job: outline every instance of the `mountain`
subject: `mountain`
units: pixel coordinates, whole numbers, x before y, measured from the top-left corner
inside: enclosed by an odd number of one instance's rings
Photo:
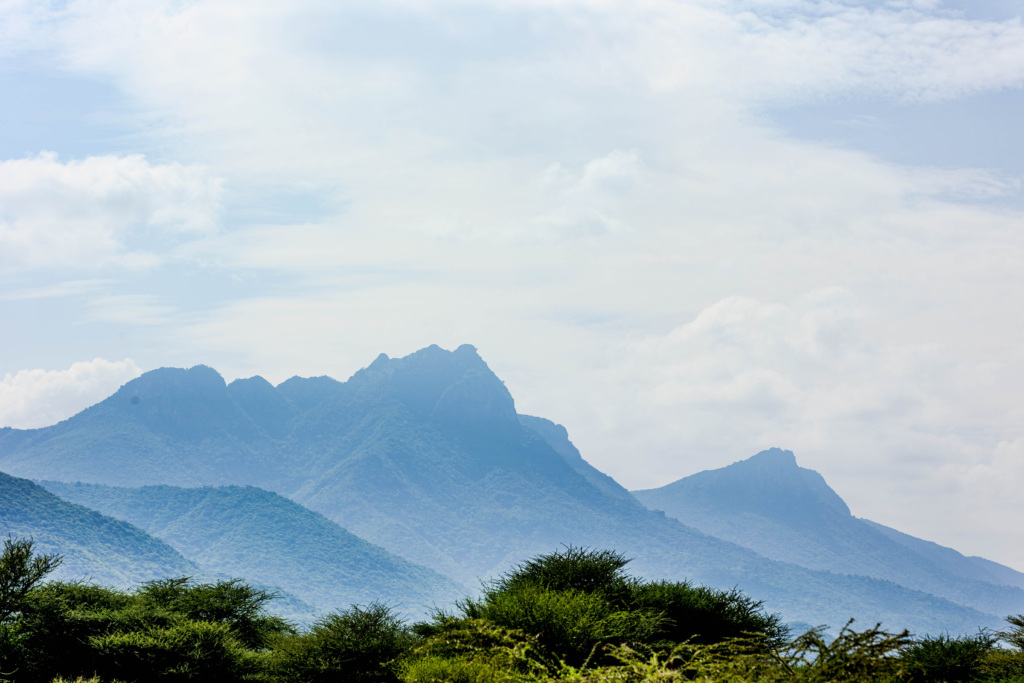
[[[449,352],[434,345],[397,360],[383,354],[344,383],[326,378],[292,378],[276,387],[276,395],[260,380],[232,390],[210,368],[164,369],[143,374],[104,401],[59,424],[39,430],[0,432],[0,467],[27,477],[133,487],[148,484],[187,486],[249,484],[277,492],[317,512],[383,549],[469,585],[526,558],[568,544],[615,549],[634,559],[630,570],[648,578],[686,579],[723,588],[739,587],[791,621],[840,625],[851,617],[927,633],[975,631],[979,626],[998,626],[999,617],[881,579],[822,571],[774,561],[648,509],[582,460],[561,428],[547,421],[516,414],[514,398],[470,345]]]
[[[258,583],[278,586],[323,612],[380,601],[414,617],[424,617],[434,605],[447,605],[468,592],[437,572],[413,564],[363,540],[316,513],[278,495],[255,487],[209,487],[188,489],[166,486],[125,488],[96,485],[41,482],[53,494],[136,524],[210,571]]]
[[[720,469],[701,472],[657,489],[633,492],[637,499],[651,509],[657,509],[708,534],[737,543],[767,557],[814,569],[865,575],[885,579],[991,613],[1024,613],[1024,574],[980,558],[967,558],[959,553],[853,516],[844,501],[829,487],[819,472],[799,467],[792,452],[774,448]]]
[[[277,470],[270,446],[272,439],[233,398],[220,374],[204,365],[188,369],[160,368],[129,382],[109,398],[52,427],[30,430],[0,430],[0,449],[5,471],[33,478],[139,485],[165,482],[183,485],[257,483]]]
[[[49,577],[62,580],[83,580],[122,587],[167,576],[195,575],[200,569],[168,545],[129,523],[106,516],[88,508],[65,501],[30,481],[0,473],[0,538],[15,537],[33,539],[37,553],[57,553],[63,557],[62,565]]]

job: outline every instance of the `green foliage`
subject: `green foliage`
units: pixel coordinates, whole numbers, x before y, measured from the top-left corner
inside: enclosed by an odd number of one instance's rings
[[[0,473],[0,528],[16,538],[33,538],[33,552],[40,558],[60,554],[61,561],[49,578],[71,580],[87,576],[102,583],[125,587],[137,582],[163,576],[194,572],[196,568],[165,543],[126,523],[63,500],[35,483]]]
[[[766,649],[764,639],[733,639],[713,644],[682,643],[667,651],[622,645],[608,647],[605,665],[574,667],[562,661],[538,658],[537,642],[526,635],[477,621],[463,621],[447,631],[430,636],[403,668],[402,680],[407,683],[474,683],[491,680],[506,683],[552,683],[559,681],[578,683],[682,683],[687,680],[702,683],[895,683],[905,680],[905,666],[897,654],[909,641],[906,633],[894,634],[875,628],[859,633],[846,626],[836,639],[827,640],[815,629],[788,643]]]
[[[3,544],[3,548],[0,552],[0,626],[6,624],[15,613],[19,612],[25,597],[32,588],[60,565],[62,558],[56,554],[44,555],[33,555],[33,540],[8,537]]]
[[[910,679],[916,683],[926,683],[930,681],[943,681],[947,683],[968,683],[982,678],[984,661],[997,642],[997,637],[987,632],[981,632],[975,635],[955,637],[943,635],[921,639],[911,644],[902,651],[902,658],[908,667],[910,674]]]
[[[589,593],[574,589],[554,590],[537,586],[521,585],[513,589],[491,592],[482,602],[464,601],[463,606],[464,616],[470,619],[481,619],[508,628],[536,635],[540,643],[549,651],[573,665],[581,665],[588,660],[599,646],[606,643],[649,642],[660,629],[662,620],[658,614],[644,611],[618,608],[600,592]]]
[[[410,651],[416,641],[413,633],[384,605],[372,604],[367,607],[354,606],[346,611],[328,615],[317,621],[307,633],[279,639],[275,644],[272,666],[277,680],[298,683],[325,683],[343,679],[354,683],[387,682],[397,681],[398,659]]]
[[[246,647],[257,649],[264,648],[272,635],[289,632],[290,627],[282,618],[265,614],[267,603],[274,598],[273,594],[250,586],[237,579],[209,584],[196,584],[188,577],[162,579],[143,584],[138,593],[143,602],[181,615],[189,619],[227,625],[234,636]]]
[[[265,604],[274,596],[236,581],[194,585],[188,577],[149,582],[132,592],[78,583],[53,582],[36,586],[38,578],[22,591],[15,591],[17,620],[8,619],[0,633],[0,672],[21,683],[43,683],[59,676],[84,678],[98,673],[104,680],[135,681],[162,680],[229,681],[250,680],[259,673],[260,650],[273,638],[293,631],[282,619],[265,614]],[[53,564],[53,558],[45,555],[40,563],[32,555],[31,543],[10,541],[9,546],[14,551],[4,558],[15,557],[23,568],[45,568]]]
[[[1006,621],[1014,628],[997,634],[1006,647],[992,648],[986,655],[982,663],[981,668],[985,676],[994,681],[1024,683],[1024,615],[1009,616]]]
[[[62,562],[58,555],[37,555],[33,553],[33,540],[8,537],[4,542],[0,557],[0,678],[16,671],[28,653],[28,646],[25,635],[24,614],[26,601],[34,588]]]
[[[235,636],[229,624],[179,618],[166,627],[149,627],[139,631],[118,632],[90,637],[90,644],[94,654],[96,671],[102,676],[125,681],[207,681],[211,682],[253,680],[259,672],[256,656],[245,648]]]
[[[510,682],[542,680],[564,666],[557,660],[552,658],[534,636],[519,631],[501,627],[480,619],[459,619],[439,614],[429,635],[403,663],[401,670],[401,680],[413,683],[440,681],[455,683],[472,683],[487,681]]]
[[[376,603],[327,615],[302,632],[265,611],[273,595],[237,580],[199,584],[186,577],[150,581],[131,591],[74,583],[32,581],[13,603],[0,642],[0,680],[28,683],[139,683],[152,681],[214,683],[679,683],[968,683],[1024,683],[1024,615],[1010,617],[1007,632],[956,638],[945,636],[912,641],[906,631],[896,634],[876,628],[855,632],[848,623],[833,640],[815,628],[788,642],[776,616],[765,614],[760,603],[737,591],[720,591],[683,583],[641,581],[625,574],[626,559],[615,552],[572,548],[528,560],[484,588],[481,598],[462,602],[458,616],[437,612],[432,621],[408,627],[386,606]],[[16,567],[39,567],[30,544],[10,539],[9,575],[25,577]]]
[[[459,605],[463,619],[479,620],[535,636],[542,648],[571,667],[603,662],[604,645],[634,644],[665,649],[684,641],[715,643],[728,638],[747,637],[760,641],[764,646],[781,644],[786,634],[777,615],[763,613],[762,604],[736,591],[722,591],[675,582],[643,582],[624,573],[629,560],[614,551],[570,547],[530,559],[484,587],[481,598],[464,600]]]
[[[598,550],[569,546],[562,550],[532,558],[520,564],[494,581],[489,588],[489,592],[512,592],[520,588],[530,586],[556,591],[575,591],[591,594],[600,594],[616,604],[624,604],[629,597],[631,589],[636,582],[625,573],[624,568],[630,561],[621,554],[610,550]]]
[[[763,602],[755,600],[736,589],[724,591],[702,586],[693,586],[686,582],[659,581],[634,585],[631,603],[637,608],[662,615],[661,626],[654,638],[671,643],[689,642],[714,644],[732,638],[750,638],[761,640],[768,646],[780,646],[789,634],[778,614],[768,614],[763,609]]]

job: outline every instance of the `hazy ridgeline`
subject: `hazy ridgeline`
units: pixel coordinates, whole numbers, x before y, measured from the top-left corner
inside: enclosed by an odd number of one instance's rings
[[[3,673],[18,681],[99,675],[105,680],[404,680],[408,681],[685,680],[1011,680],[1019,673],[1018,622],[998,641],[1008,615],[1024,613],[1024,575],[996,563],[958,553],[856,517],[817,473],[799,467],[792,453],[774,448],[720,470],[699,473],[657,490],[630,492],[586,462],[557,423],[517,413],[512,397],[471,346],[449,352],[433,346],[401,359],[382,357],[344,383],[327,378],[293,378],[276,387],[258,377],[227,383],[209,367],[155,370],[130,382],[106,400],[55,426],[33,430],[0,429],[0,484],[0,534],[34,539],[37,554],[59,553],[64,561],[23,595],[5,592]]]
[[[679,582],[643,581],[624,572],[627,560],[615,552],[569,548],[525,561],[485,586],[479,598],[462,600],[451,612],[439,610],[429,620],[407,625],[382,604],[355,606],[323,616],[307,628],[298,628],[266,610],[273,596],[236,580],[201,584],[183,577],[155,580],[129,591],[79,583],[42,581],[60,562],[59,556],[35,554],[30,541],[9,538],[0,555],[0,670],[6,680],[33,683],[79,680],[137,683],[146,681],[275,682],[368,681],[422,683],[586,681],[949,681],[1024,681],[1024,616],[1008,619],[1011,629],[1005,633],[915,640],[905,633],[845,628],[832,640],[813,630],[793,638],[777,615],[768,614],[761,603],[736,590],[724,591]]]

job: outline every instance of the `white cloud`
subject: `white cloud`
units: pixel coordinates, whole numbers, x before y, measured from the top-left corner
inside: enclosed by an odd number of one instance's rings
[[[0,425],[24,429],[43,427],[65,419],[110,395],[126,382],[140,375],[142,370],[130,359],[111,361],[98,358],[91,361],[76,362],[65,370],[23,370],[13,374],[7,373],[0,385]]]
[[[161,325],[169,323],[177,310],[175,307],[161,304],[156,296],[149,295],[122,294],[102,296],[91,300],[87,303],[83,321],[135,325]]]
[[[1017,352],[1024,298],[1022,214],[984,202],[1020,192],[1019,180],[988,171],[898,167],[853,151],[787,139],[757,120],[759,106],[874,97],[919,103],[1020,86],[1024,80],[1024,29],[1020,21],[968,22],[933,1],[813,3],[809,0],[535,0],[407,2],[74,0],[40,11],[41,3],[0,4],[1,50],[41,53],[49,64],[119,87],[146,143],[196,165],[156,165],[137,157],[101,157],[65,164],[47,156],[18,162],[39,180],[13,194],[20,171],[9,170],[0,192],[23,203],[17,217],[0,200],[5,267],[145,265],[162,258],[181,272],[198,264],[246,283],[215,289],[200,311],[117,288],[66,318],[84,323],[151,323],[150,348],[176,349],[229,375],[333,374],[342,378],[383,351],[396,356],[430,343],[474,343],[513,390],[521,408],[565,422],[586,456],[630,486],[648,486],[744,457],[768,445],[792,447],[803,463],[821,469],[859,513],[938,540],[965,539],[985,526],[981,515],[946,513],[979,495],[1024,514],[997,484],[1019,440],[1024,372]],[[302,223],[215,230],[220,194],[215,175],[256,199],[279,188],[322,191],[339,214]]]
[[[145,248],[132,247],[185,234],[208,233],[216,227],[220,210],[221,182],[201,167],[176,164],[151,165],[143,156],[96,156],[62,163],[53,152],[29,158],[0,161],[0,262],[6,269],[63,267],[87,270],[113,265],[135,268],[151,266],[161,258]]]

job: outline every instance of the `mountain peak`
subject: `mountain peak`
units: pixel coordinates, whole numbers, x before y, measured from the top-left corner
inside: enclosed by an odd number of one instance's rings
[[[163,367],[146,372],[125,384],[117,393],[131,393],[136,390],[143,389],[156,389],[161,390],[174,387],[181,388],[187,387],[197,389],[220,389],[226,386],[225,379],[214,369],[205,365],[197,365],[186,369],[170,367]]]
[[[845,503],[827,484],[822,476],[815,471],[799,467],[792,451],[776,448],[770,448],[751,457],[719,469],[700,472],[657,489],[633,492],[639,499],[650,507],[667,510],[678,506],[707,509],[738,510],[779,519],[786,519],[798,523],[827,516],[850,517],[851,513]]]
[[[112,419],[116,414],[146,425],[154,433],[192,441],[201,441],[214,432],[230,431],[244,440],[252,439],[253,423],[233,400],[223,377],[214,369],[204,365],[199,365],[186,369],[165,367],[150,371],[127,383],[112,396],[85,411],[94,415],[105,413]],[[231,393],[262,388],[272,392],[274,388],[259,377],[234,382]]]
[[[739,465],[743,463],[776,469],[800,469],[796,460],[795,455],[792,451],[783,449],[777,447],[773,447],[756,454],[745,460],[734,464]]]
[[[497,422],[512,426],[519,426],[512,396],[501,381],[490,369],[472,345],[464,343],[451,352],[435,344],[401,358],[390,358],[382,353],[370,366],[358,371],[349,382],[361,390],[398,398],[403,404],[416,413],[435,417],[447,422]]]

